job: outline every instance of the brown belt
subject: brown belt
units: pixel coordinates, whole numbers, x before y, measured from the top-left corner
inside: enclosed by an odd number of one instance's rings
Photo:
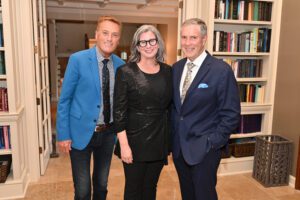
[[[112,127],[113,123],[108,123],[110,124],[102,124],[96,125],[95,130],[95,132],[101,132],[105,131],[111,127]]]

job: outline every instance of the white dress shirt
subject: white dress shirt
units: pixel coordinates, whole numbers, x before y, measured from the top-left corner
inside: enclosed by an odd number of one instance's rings
[[[193,81],[195,77],[207,55],[206,51],[203,51],[193,62],[188,59],[187,58],[187,62],[185,64],[182,75],[180,83],[180,95],[182,94],[182,90],[184,81],[187,71],[187,64],[191,62],[195,64],[196,66],[192,68],[191,81]]]

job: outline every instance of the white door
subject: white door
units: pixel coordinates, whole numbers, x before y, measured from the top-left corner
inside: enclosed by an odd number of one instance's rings
[[[42,176],[44,174],[52,151],[52,137],[51,124],[50,101],[50,93],[49,76],[48,59],[47,36],[46,10],[46,0],[32,0],[33,15],[34,33],[35,59],[35,69],[37,102],[38,120],[39,143],[40,159],[40,172]]]

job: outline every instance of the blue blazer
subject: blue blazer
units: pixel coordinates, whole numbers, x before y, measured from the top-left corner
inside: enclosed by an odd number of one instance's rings
[[[172,111],[172,134],[173,140],[172,149],[173,157],[178,158],[181,149],[183,157],[188,164],[193,165],[200,163],[211,149],[219,149],[227,144],[231,133],[237,128],[240,118],[240,103],[238,87],[231,67],[224,62],[213,57],[208,52],[208,54],[195,77],[187,93],[183,104],[181,104],[180,95],[180,82],[184,66],[187,60],[186,58],[180,60],[173,65],[173,97],[174,105]]]
[[[80,150],[86,147],[92,137],[99,115],[101,104],[100,106],[101,92],[98,63],[96,53],[96,47],[78,52],[70,56],[67,68],[65,73],[57,110],[57,122],[56,120],[57,137],[58,141],[72,140],[72,147]],[[122,60],[114,54],[111,56],[115,72],[120,65],[124,64],[124,60]]]

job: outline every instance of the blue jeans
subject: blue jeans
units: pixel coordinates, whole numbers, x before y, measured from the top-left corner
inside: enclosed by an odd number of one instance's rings
[[[93,200],[105,200],[107,193],[107,185],[109,172],[112,156],[115,140],[115,136],[112,130],[107,130],[102,132],[95,132],[92,137],[87,147],[82,150],[78,150],[73,148],[70,152],[73,179],[75,191],[75,200],[91,200],[91,176],[90,170],[91,156],[93,153],[93,164],[94,162],[92,179],[93,187]]]

